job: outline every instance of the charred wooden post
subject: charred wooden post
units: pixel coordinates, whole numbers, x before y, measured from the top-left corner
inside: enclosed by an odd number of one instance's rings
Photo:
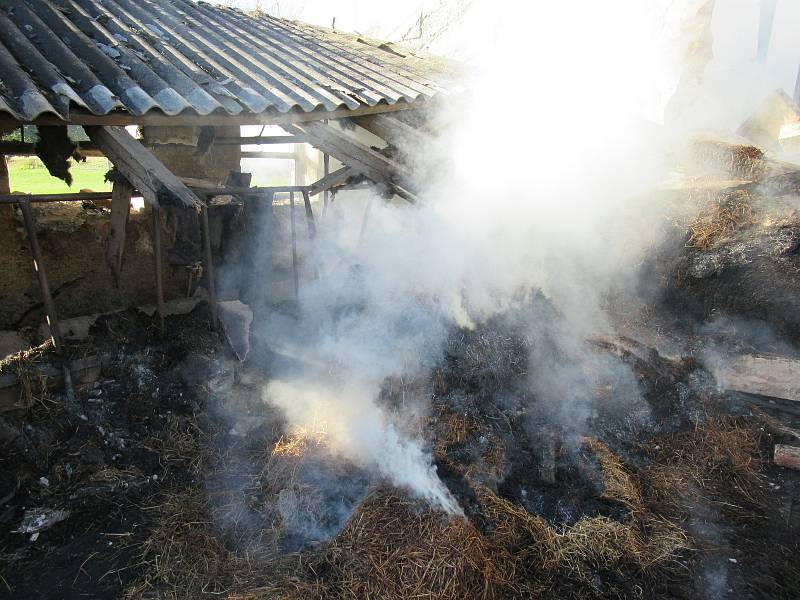
[[[207,205],[203,205],[201,212],[201,220],[203,237],[204,255],[204,269],[206,274],[209,299],[211,321],[214,329],[218,329],[218,322],[217,303],[213,261],[210,234],[208,211]]]
[[[295,300],[299,299],[299,278],[297,252],[296,227],[295,208],[295,203],[294,192],[290,192],[290,222],[291,236],[292,258],[292,266]]]
[[[309,193],[307,189],[303,189],[302,192],[304,202],[306,217],[306,222],[308,230],[308,234],[310,239],[314,239],[316,235],[316,228],[315,221],[312,208],[311,206]]]
[[[133,192],[133,188],[127,180],[121,178],[113,183],[111,206],[111,220],[108,239],[107,260],[113,274],[116,286],[119,287],[126,241],[126,231],[130,216],[130,203]]]
[[[160,322],[160,327],[163,332],[164,328],[165,308],[163,290],[162,256],[160,218],[160,209],[157,205],[152,205],[153,246],[156,287],[156,304]]]
[[[62,361],[64,384],[68,399],[72,400],[74,396],[71,374],[67,358],[63,344],[63,340],[53,298],[50,290],[42,255],[37,236],[35,223],[30,204],[28,200],[20,200],[19,203],[27,233],[42,297],[46,312],[48,324],[55,349]]]

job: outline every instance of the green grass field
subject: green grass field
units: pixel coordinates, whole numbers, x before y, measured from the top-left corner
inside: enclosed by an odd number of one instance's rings
[[[62,193],[77,192],[83,189],[95,191],[109,191],[112,185],[104,181],[105,174],[112,167],[107,159],[99,157],[90,157],[84,162],[71,161],[72,165],[70,171],[73,177],[72,186],[67,186],[65,182],[50,175],[41,161],[35,157],[17,157],[8,159],[8,165],[10,180],[10,188],[12,192],[34,193]],[[288,160],[243,159],[242,170],[253,174],[252,185],[261,186],[290,185],[292,181],[293,163]]]
[[[16,157],[8,160],[8,166],[10,182],[10,188],[12,192],[34,193],[62,193],[77,192],[83,189],[88,189],[94,191],[107,191],[111,189],[111,185],[103,180],[110,167],[109,161],[105,158],[91,157],[84,162],[71,161],[72,165],[70,171],[73,177],[72,186],[68,186],[65,182],[50,175],[41,161],[35,157]]]

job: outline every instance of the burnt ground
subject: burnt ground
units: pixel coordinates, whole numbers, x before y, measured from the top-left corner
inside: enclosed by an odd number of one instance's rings
[[[153,510],[164,497],[191,483],[192,474],[173,454],[183,441],[181,437],[204,409],[216,356],[221,352],[218,336],[211,334],[202,311],[186,316],[169,317],[166,335],[162,335],[153,320],[136,311],[100,318],[92,332],[94,345],[106,363],[99,381],[77,389],[75,405],[69,406],[61,395],[40,394],[25,413],[3,413],[3,450],[0,456],[0,492],[3,496],[0,518],[0,593],[17,598],[120,598],[123,588],[140,575],[136,566],[137,545],[149,537]],[[31,534],[14,533],[27,510],[39,508],[67,510],[70,516],[31,539]],[[195,376],[202,367],[204,378]]]
[[[520,335],[520,322],[511,317],[490,322],[476,331],[454,331],[440,366],[428,381],[418,383],[434,405],[426,426],[439,474],[463,507],[479,539],[528,558],[525,567],[491,585],[493,597],[616,598],[799,598],[798,473],[771,465],[771,451],[776,442],[790,442],[771,419],[797,428],[798,420],[776,413],[767,417],[739,401],[735,412],[694,357],[669,358],[631,339],[593,339],[583,350],[596,357],[600,378],[586,382],[571,371],[573,389],[585,391],[571,402],[568,415],[530,384],[543,360],[548,368],[572,363],[576,349],[551,346],[546,336]],[[91,346],[105,359],[101,380],[79,389],[74,405],[58,394],[34,393],[28,409],[2,414],[2,453],[0,453],[0,593],[15,598],[344,597],[341,547],[348,518],[369,518],[360,504],[366,498],[381,498],[380,483],[352,467],[315,458],[315,445],[307,441],[293,454],[280,416],[258,405],[259,376],[239,367],[217,334],[210,332],[204,310],[167,319],[165,335],[155,321],[133,310],[101,318],[92,329]],[[628,548],[579,552],[578,563],[536,565],[534,540],[510,542],[500,535],[503,517],[486,504],[487,493],[540,519],[558,541],[572,539],[586,525],[638,536],[632,547],[653,563],[627,557]],[[17,532],[27,511],[45,508],[70,512],[36,537]],[[393,579],[384,581],[382,597],[403,597]],[[281,462],[274,449],[284,443],[285,455],[307,457],[299,463]],[[646,540],[663,538],[671,550],[666,559]],[[382,401],[391,408],[397,397],[390,381]],[[228,408],[242,416],[233,425],[227,417]],[[432,597],[459,597],[430,589]],[[298,512],[314,518],[289,522]],[[356,482],[331,489],[331,481]],[[422,509],[397,519],[417,519]],[[370,569],[360,576],[381,581]],[[295,474],[290,481],[281,475],[287,468]],[[367,597],[368,586],[353,597]]]

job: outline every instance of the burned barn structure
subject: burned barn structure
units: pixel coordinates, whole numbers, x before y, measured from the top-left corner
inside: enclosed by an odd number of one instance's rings
[[[445,93],[447,73],[444,63],[365,38],[265,16],[253,17],[240,11],[191,2],[13,2],[0,8],[0,61],[4,83],[0,99],[0,124],[6,141],[0,142],[0,196],[3,236],[8,239],[24,224],[41,296],[27,306],[12,301],[24,287],[25,274],[5,278],[3,297],[9,299],[0,329],[9,329],[44,310],[57,349],[63,344],[58,318],[118,309],[142,300],[146,288],[163,323],[165,303],[196,287],[199,273],[207,293],[211,321],[216,324],[215,262],[221,262],[223,224],[235,210],[241,223],[271,212],[274,199],[290,200],[293,254],[296,262],[295,205],[302,208],[308,235],[313,237],[320,217],[337,191],[371,182],[388,198],[396,195],[414,203],[414,183],[400,155],[383,149],[394,139],[403,144],[423,136],[427,109]],[[103,244],[107,277],[68,273],[75,284],[53,275],[53,263],[83,251],[66,243],[43,247],[37,240],[36,211],[64,202],[106,207],[108,225],[90,242]],[[106,156],[113,167],[107,177],[114,185],[110,192],[87,190],[64,194],[31,194],[10,185],[4,157],[38,155],[53,175],[70,183],[69,157]],[[304,153],[269,152],[273,144],[309,144],[321,152],[315,180],[276,186],[251,186],[250,174],[240,172],[241,158],[297,158]],[[143,261],[144,256],[125,257],[132,197],[143,198],[150,239],[141,241],[152,255],[151,277],[126,285],[126,264]],[[242,136],[242,126],[262,126],[261,135]],[[262,135],[267,126],[280,126],[286,135]],[[257,248],[242,250],[251,269]],[[129,294],[107,293],[128,286]],[[83,265],[91,273],[102,265]],[[108,306],[112,295],[121,306]],[[291,265],[297,287],[297,265]],[[358,129],[366,141],[351,133]],[[337,124],[346,119],[347,131]]]
[[[711,598],[797,598],[800,567],[800,174],[800,99],[777,92],[735,132],[694,132],[668,148],[652,188],[629,193],[627,177],[596,196],[598,164],[570,194],[558,195],[579,166],[561,145],[539,144],[537,129],[550,112],[485,110],[511,98],[518,82],[482,96],[480,75],[454,62],[368,37],[192,0],[0,0],[0,574],[0,597],[34,598],[296,600]],[[83,158],[102,164],[103,190],[74,184],[66,193],[40,192],[20,171],[20,157],[37,157],[52,177],[69,184]],[[480,169],[505,134],[521,142],[473,179],[464,169]],[[588,213],[551,220],[559,200]],[[549,180],[531,157],[559,167]],[[564,130],[583,133],[584,115]],[[589,202],[565,202],[575,189]],[[587,207],[613,203],[608,215]]]

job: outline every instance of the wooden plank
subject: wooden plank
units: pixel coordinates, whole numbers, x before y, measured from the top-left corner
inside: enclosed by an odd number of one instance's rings
[[[296,154],[293,152],[281,152],[259,151],[241,151],[241,158],[258,159],[275,159],[292,160],[296,158]]]
[[[406,167],[390,159],[379,152],[353,139],[337,128],[318,122],[301,124],[288,127],[293,132],[298,131],[307,135],[310,143],[322,151],[335,157],[341,162],[353,168],[355,172],[362,173],[377,183],[383,182],[390,183],[396,183],[406,188],[414,189],[412,174]]]
[[[114,182],[112,192],[110,225],[107,246],[106,257],[114,278],[116,286],[119,288],[125,247],[127,225],[129,221],[131,199],[134,189],[127,180],[121,179]]]
[[[36,155],[35,144],[30,142],[14,141],[0,141],[0,153],[8,155],[23,156]],[[93,142],[76,142],[78,147],[77,150],[81,155],[88,156],[104,156]]]
[[[194,126],[281,125],[323,120],[420,109],[433,103],[429,100],[418,100],[413,103],[400,102],[390,105],[380,103],[374,106],[363,106],[356,109],[341,108],[330,111],[316,110],[309,112],[296,112],[280,113],[275,110],[256,114],[248,113],[233,115],[222,113],[203,115],[188,113],[176,115],[167,115],[152,111],[146,115],[137,116],[125,111],[115,111],[106,115],[95,115],[84,109],[74,108],[70,113],[68,122],[52,114],[45,114],[32,121],[33,124],[52,125],[62,125],[66,123],[87,126],[126,126],[130,125],[151,126]]]
[[[313,212],[310,201],[310,197],[307,188],[302,191],[306,216],[306,220],[309,238],[313,240],[316,236],[316,226]]]
[[[218,311],[213,260],[208,212],[207,206],[203,206],[201,212],[201,224],[203,237],[204,259],[205,274],[207,278],[207,285],[209,297],[209,306],[212,325],[215,330],[218,326]]]
[[[793,469],[800,470],[800,447],[786,445],[780,444],[776,444],[774,451],[774,461],[776,465]]]
[[[37,236],[35,223],[29,201],[21,201],[19,204],[27,232],[33,258],[33,265],[36,272],[46,312],[48,324],[56,353],[60,356],[63,362],[62,366],[64,385],[67,398],[71,402],[74,398],[74,393],[71,374],[66,362],[67,359],[55,306],[50,290],[42,255]]]
[[[215,139],[214,145],[261,145],[305,143],[307,141],[304,135],[277,135],[275,136],[250,136],[228,137],[220,137]]]
[[[242,137],[222,138],[212,141],[214,146],[234,145],[266,145],[306,143],[305,136],[283,135],[280,136]],[[29,142],[9,141],[0,141],[0,154],[15,156],[22,156],[35,155],[35,145]],[[94,142],[78,142],[78,152],[85,156],[104,156],[102,151]],[[194,150],[196,146],[189,144],[163,144],[143,143],[142,145],[148,148],[156,146],[169,146]],[[250,156],[255,159],[259,156]]]
[[[330,157],[327,153],[323,153],[323,179],[327,178],[330,174]],[[329,201],[330,194],[328,189],[323,189],[323,205],[322,218],[324,219],[327,213]]]
[[[295,301],[299,300],[299,272],[297,250],[296,225],[295,206],[295,199],[294,192],[290,192],[290,222],[291,240],[292,262],[293,283],[294,285]]]
[[[163,263],[161,239],[161,228],[160,209],[158,205],[151,206],[152,214],[152,234],[156,291],[156,303],[157,311],[159,315],[160,327],[163,333],[166,312],[163,291],[163,278],[162,267]]]
[[[70,361],[69,368],[70,381],[76,385],[84,385],[98,380],[102,369],[102,359],[96,355],[91,355],[82,358]],[[0,412],[24,409],[25,407],[20,400],[20,394],[19,381],[15,373],[10,372],[0,375]],[[38,374],[47,389],[58,389],[64,385],[65,370],[50,364],[43,364],[36,367]]]
[[[1,151],[0,153],[0,193],[5,195],[10,194],[10,179],[6,161],[5,156]]]
[[[63,341],[52,295],[50,289],[41,251],[38,241],[36,230],[36,226],[29,202],[24,200],[19,203],[23,217],[33,258],[33,264],[39,283],[41,293],[47,316],[47,320],[56,351],[60,354],[63,352]]]
[[[402,150],[411,151],[427,146],[432,141],[430,137],[404,122],[385,114],[367,115],[353,119],[356,124],[367,130]]]
[[[9,195],[10,191],[10,181],[9,174],[5,157],[1,152],[0,154],[0,195]],[[9,219],[13,218],[13,209],[11,206],[3,207],[3,203],[0,203],[0,222],[5,218]]]
[[[230,195],[255,196],[262,196],[268,193],[279,193],[302,192],[308,188],[308,186],[283,186],[261,187],[235,187],[219,186],[209,187],[197,185],[189,185],[188,187],[198,194],[205,196]]]
[[[22,200],[25,200],[32,203],[53,202],[66,202],[83,201],[106,200],[112,199],[112,191],[105,192],[87,192],[56,194],[0,194],[0,204],[15,204]]]
[[[85,127],[86,132],[122,174],[143,196],[152,206],[169,205],[199,210],[202,204],[198,197],[171,172],[153,154],[121,127]]]
[[[716,370],[715,375],[719,383],[724,389],[793,401],[800,401],[800,360],[788,357],[778,356],[742,355],[731,360]]]
[[[324,176],[319,180],[311,184],[308,188],[310,195],[315,195],[321,192],[326,191],[334,187],[344,184],[349,177],[353,175],[353,171],[349,166],[345,166],[337,170]]]

